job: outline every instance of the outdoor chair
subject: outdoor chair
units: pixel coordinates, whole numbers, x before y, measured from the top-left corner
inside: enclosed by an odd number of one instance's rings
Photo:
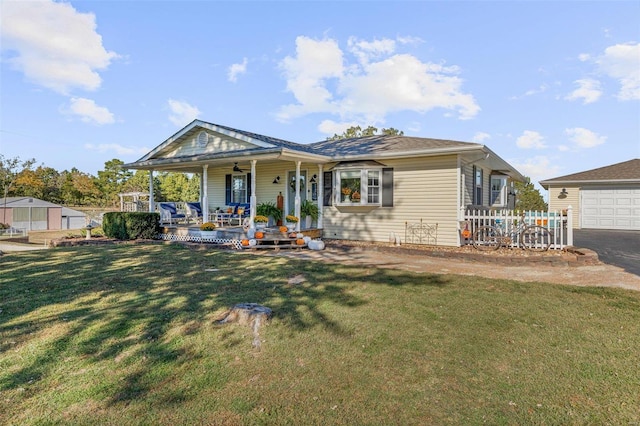
[[[186,208],[187,216],[189,220],[193,219],[197,223],[201,223],[203,220],[203,213],[202,208],[200,202],[186,202]]]
[[[238,225],[242,225],[243,220],[250,217],[250,204],[233,204],[234,210],[229,219],[230,225],[234,221],[238,221]]]
[[[164,202],[159,204],[161,219],[160,217],[161,223],[167,223],[171,224],[175,221],[176,223],[182,220],[185,220],[186,218],[185,214],[179,212],[177,208],[175,203],[171,202]]]

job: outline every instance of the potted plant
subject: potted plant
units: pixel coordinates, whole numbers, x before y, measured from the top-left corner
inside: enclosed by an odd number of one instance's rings
[[[345,187],[341,189],[341,190],[343,197],[343,202],[350,202],[351,189],[347,187]]]
[[[282,219],[282,211],[278,208],[274,202],[264,202],[257,205],[256,210],[257,215],[261,215],[274,220],[273,224],[277,223],[278,221]]]
[[[285,219],[286,225],[288,228],[289,232],[291,232],[295,230],[296,224],[297,224],[299,220],[297,216],[291,215],[287,215]]]
[[[308,229],[312,227],[312,221],[317,221],[319,214],[319,209],[316,203],[309,200],[304,200],[300,207],[301,218],[305,219],[305,228]]]
[[[200,226],[200,233],[202,238],[216,238],[217,236],[217,224],[212,222],[206,222],[201,225]]]
[[[256,229],[263,229],[266,227],[269,220],[270,219],[266,216],[262,215],[256,215],[254,219],[254,221]]]

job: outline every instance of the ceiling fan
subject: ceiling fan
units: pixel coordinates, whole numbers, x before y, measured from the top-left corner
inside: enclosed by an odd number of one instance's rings
[[[234,163],[233,171],[236,172],[241,173],[244,171],[238,167],[238,163],[236,163],[238,162]]]

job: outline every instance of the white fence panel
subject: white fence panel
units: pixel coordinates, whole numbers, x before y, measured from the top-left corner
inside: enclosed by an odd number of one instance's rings
[[[569,209],[561,211],[525,211],[503,210],[478,210],[466,211],[462,214],[463,219],[460,224],[460,230],[462,231],[466,229],[470,231],[472,236],[474,230],[482,226],[495,226],[501,228],[504,234],[510,236],[507,240],[511,247],[519,247],[518,237],[525,226],[536,225],[546,228],[550,233],[552,239],[550,248],[560,250],[573,245],[573,239],[571,213],[571,206]]]

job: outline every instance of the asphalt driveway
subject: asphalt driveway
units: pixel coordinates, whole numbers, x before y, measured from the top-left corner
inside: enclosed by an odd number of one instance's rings
[[[627,272],[640,276],[640,231],[594,230],[596,229],[580,229],[574,231],[574,247],[587,248],[595,251],[602,262],[623,268]]]

